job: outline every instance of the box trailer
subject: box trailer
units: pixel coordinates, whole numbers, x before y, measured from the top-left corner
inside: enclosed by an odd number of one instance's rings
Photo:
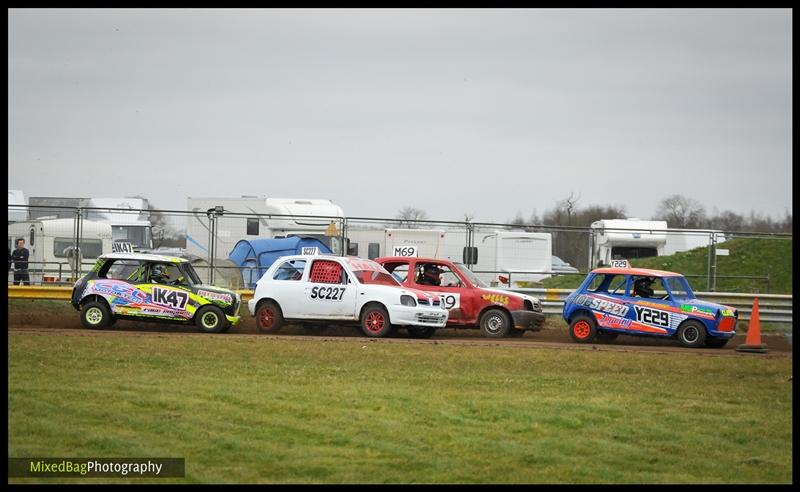
[[[474,254],[464,249],[468,246],[467,230],[461,229],[409,229],[395,228],[373,229],[357,229],[347,228],[351,254],[371,259],[388,256],[407,256],[437,258],[469,264],[476,275],[489,285],[514,284],[521,282],[539,281],[550,276],[552,265],[552,234],[518,231],[486,230],[476,230],[473,235]]]

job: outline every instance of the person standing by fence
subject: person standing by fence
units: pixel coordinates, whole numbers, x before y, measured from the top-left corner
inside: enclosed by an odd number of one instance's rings
[[[13,261],[14,271],[14,285],[30,285],[30,282],[28,270],[28,263],[29,253],[28,249],[24,246],[25,242],[23,238],[18,238],[16,241],[16,248],[11,255],[11,260]]]

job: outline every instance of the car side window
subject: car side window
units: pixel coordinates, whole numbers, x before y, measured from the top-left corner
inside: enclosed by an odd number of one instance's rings
[[[408,276],[409,267],[407,263],[399,265],[391,271],[392,275],[401,283],[405,281]]]
[[[440,276],[440,285],[446,287],[461,287],[462,285],[461,281],[457,275],[450,268],[446,266],[440,266],[442,272]]]
[[[588,292],[616,295],[622,296],[626,294],[626,278],[624,275],[608,274],[596,275],[587,287]]]
[[[130,276],[138,280],[138,276],[132,274],[136,273],[141,264],[139,261],[133,260],[115,260],[110,266],[105,273],[101,272],[98,277],[103,278],[128,281]]]
[[[347,275],[341,264],[335,261],[329,260],[314,260],[312,263],[309,278],[309,282],[314,283],[341,284],[347,283]]]
[[[297,281],[301,279],[306,265],[306,260],[290,260],[284,262],[278,267],[273,276],[273,280],[288,280]]]

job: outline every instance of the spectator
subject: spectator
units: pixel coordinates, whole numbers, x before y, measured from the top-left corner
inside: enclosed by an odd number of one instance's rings
[[[28,270],[28,265],[29,253],[28,249],[24,246],[25,242],[24,238],[18,238],[16,241],[16,248],[10,256],[10,261],[13,261],[14,273],[14,285],[30,285],[30,282]]]

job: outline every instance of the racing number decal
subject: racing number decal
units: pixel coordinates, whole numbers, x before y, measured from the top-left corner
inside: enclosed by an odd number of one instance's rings
[[[638,306],[634,306],[636,314],[637,320],[641,322],[663,327],[669,327],[669,313],[667,312]]]
[[[459,307],[460,294],[451,294],[438,292],[440,293],[437,293],[440,297],[442,305],[447,309],[451,309]]]
[[[316,286],[311,288],[310,299],[327,300],[331,300],[338,301],[342,300],[343,295],[346,291],[346,287],[336,287]]]
[[[168,289],[164,289],[154,286],[152,296],[152,302],[155,304],[169,307],[175,309],[184,309],[187,303],[189,296],[186,292],[182,292]]]
[[[394,246],[392,256],[413,257],[417,257],[417,248],[414,246]]]

